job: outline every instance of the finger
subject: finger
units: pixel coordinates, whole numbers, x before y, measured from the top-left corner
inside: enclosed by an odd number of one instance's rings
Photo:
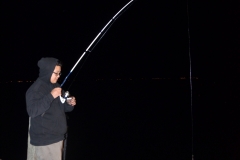
[[[76,101],[72,101],[71,105],[72,103],[72,105],[76,105]]]

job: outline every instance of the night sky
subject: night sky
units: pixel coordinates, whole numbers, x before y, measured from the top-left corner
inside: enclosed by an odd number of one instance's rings
[[[92,41],[106,24],[128,1],[121,0],[117,2],[107,1],[83,1],[73,2],[63,1],[59,2],[39,1],[24,2],[12,1],[3,1],[1,7],[1,64],[1,79],[30,79],[35,80],[38,74],[37,61],[42,57],[55,57],[63,61],[64,65],[63,70],[63,78],[67,74]],[[103,38],[90,54],[85,56],[85,63],[81,62],[74,72],[77,73],[80,68],[79,78],[84,77],[89,77],[93,78],[102,77],[170,77],[177,78],[183,76],[189,76],[189,41],[188,28],[187,5],[187,1],[149,1],[139,0],[132,5],[127,11],[118,18]],[[230,70],[232,76],[239,72],[238,59],[239,45],[239,4],[232,1],[222,1],[217,3],[210,1],[205,2],[201,1],[190,1],[189,6],[190,48],[192,59],[192,72],[193,76],[204,77],[214,76],[221,77],[226,74],[228,76]]]
[[[198,133],[205,127],[200,127],[203,123],[207,124],[208,120],[215,123],[218,130],[207,126],[215,133],[222,129],[226,133],[228,128],[231,132],[227,133],[227,137],[234,136],[234,145],[229,150],[238,146],[240,141],[239,136],[240,130],[234,128],[239,128],[239,95],[240,54],[239,35],[240,20],[239,1],[235,0],[209,1],[193,0],[188,2],[180,0],[162,1],[138,0],[119,17],[90,54],[88,53],[75,69],[69,79],[84,80],[127,78],[139,79],[144,78],[165,78],[180,79],[180,77],[189,77],[190,66],[189,51],[191,55],[192,69],[192,76],[203,80],[197,86],[193,82],[194,95],[193,99],[200,103],[194,103],[194,111]],[[38,73],[37,61],[44,57],[54,57],[60,59],[63,63],[61,81],[66,76],[82,54],[105,25],[129,0],[113,1],[108,0],[98,1],[89,1],[85,0],[77,1],[9,1],[3,0],[1,4],[1,35],[0,82],[23,80],[36,80]],[[178,100],[189,103],[189,85],[185,89],[187,98]],[[149,93],[161,93],[156,88],[148,89]],[[188,105],[185,112],[190,117],[190,109]],[[85,113],[92,112],[89,108],[85,108]],[[196,141],[203,142],[198,136]],[[24,100],[24,94],[18,99]],[[226,127],[222,128],[219,121]],[[178,92],[172,93],[177,97]],[[25,89],[20,92],[25,94]],[[17,91],[12,94],[18,95]],[[208,117],[203,120],[204,116]]]

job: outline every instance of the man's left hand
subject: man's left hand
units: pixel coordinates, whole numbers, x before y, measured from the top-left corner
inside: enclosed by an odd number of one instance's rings
[[[76,101],[75,97],[71,96],[73,97],[68,97],[72,99],[68,99],[67,102],[69,105],[74,106],[76,105]]]

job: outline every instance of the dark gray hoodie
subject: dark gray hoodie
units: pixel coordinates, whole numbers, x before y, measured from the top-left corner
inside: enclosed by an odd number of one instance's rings
[[[74,107],[71,106],[66,103],[61,103],[60,98],[58,97],[54,99],[54,98],[50,92],[56,87],[60,87],[59,83],[53,84],[50,81],[50,79],[58,60],[54,58],[43,58],[38,61],[39,71],[39,76],[37,80],[30,86],[26,93],[26,99],[27,111],[30,118],[31,116],[30,135],[30,142],[32,145],[39,146],[47,145],[58,142],[64,139],[64,134],[66,133],[67,129],[66,119],[65,112],[72,111]]]

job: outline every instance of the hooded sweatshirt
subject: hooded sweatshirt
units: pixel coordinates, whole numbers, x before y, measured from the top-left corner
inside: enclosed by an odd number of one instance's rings
[[[54,99],[51,93],[52,89],[61,86],[57,83],[53,84],[50,81],[50,79],[54,70],[58,60],[54,58],[43,58],[38,61],[39,72],[39,76],[35,82],[29,88],[26,93],[26,99],[27,111],[30,118],[30,142],[32,145],[39,146],[47,145],[58,142],[64,139],[64,134],[66,133],[67,129],[66,119],[65,112],[73,111],[73,107],[67,103],[62,103],[59,97]]]

